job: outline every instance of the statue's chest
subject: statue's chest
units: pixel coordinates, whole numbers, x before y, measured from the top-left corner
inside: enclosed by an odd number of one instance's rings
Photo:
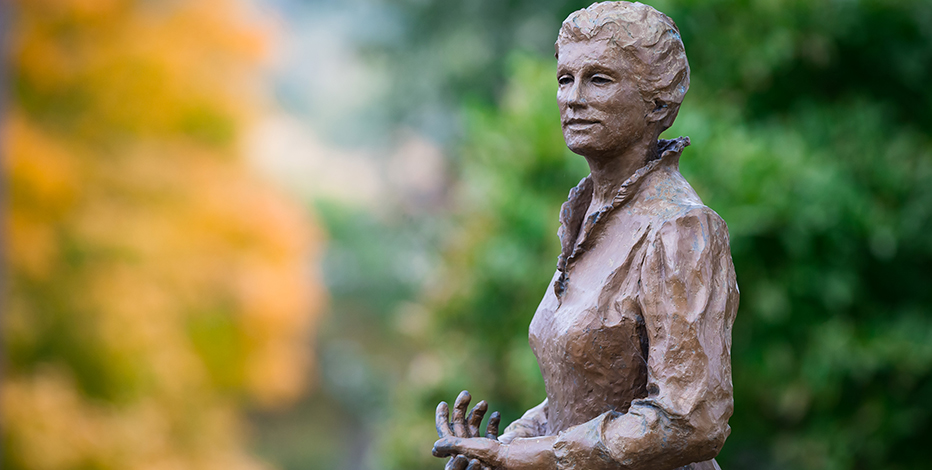
[[[530,342],[539,359],[552,359],[574,364],[577,368],[590,368],[616,364],[618,356],[629,360],[632,348],[640,354],[643,319],[638,301],[641,267],[648,243],[648,225],[640,220],[622,219],[623,224],[611,224],[587,250],[567,265],[565,290],[558,296],[554,289],[548,289],[530,325]],[[558,272],[553,279],[560,278]]]
[[[529,340],[542,372],[550,402],[550,432],[556,432],[594,417],[608,410],[625,411],[633,399],[643,396],[646,385],[647,344],[643,316],[638,301],[640,270],[646,244],[645,232],[636,230],[626,239],[615,237],[612,244],[597,244],[568,267],[568,282],[562,297],[549,288],[530,325]],[[615,249],[599,249],[607,246]]]
[[[619,304],[600,308],[596,303],[564,304],[554,309],[543,307],[537,311],[530,327],[530,343],[539,361],[545,380],[549,377],[557,380],[588,381],[616,375],[621,371],[635,367],[646,359],[642,347],[643,321],[636,306],[629,304],[630,309],[618,311]],[[606,309],[614,310],[611,315],[603,315]]]
[[[548,434],[553,435],[572,426],[585,422],[607,411],[626,412],[632,400],[646,396],[647,364],[644,324],[637,309],[615,313],[613,320],[608,322],[593,305],[564,304],[554,310],[544,307],[537,312],[530,328],[530,342],[539,364],[542,373],[549,402]]]

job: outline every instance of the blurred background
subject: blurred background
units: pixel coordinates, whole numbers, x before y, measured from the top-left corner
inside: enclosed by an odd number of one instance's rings
[[[584,160],[566,151],[559,128],[552,46],[562,18],[589,2],[544,0],[10,0],[2,4],[3,78],[2,122],[4,282],[2,314],[2,466],[8,470],[125,469],[440,469],[443,462],[430,456],[435,405],[467,388],[510,421],[545,398],[542,380],[527,342],[527,326],[556,265],[558,206],[587,170]],[[702,198],[728,222],[742,300],[734,330],[735,416],[719,461],[725,469],[928,469],[928,442],[932,435],[932,44],[932,4],[926,0],[660,0],[647,2],[671,16],[680,27],[692,69],[692,87],[668,136],[691,136],[680,167]]]

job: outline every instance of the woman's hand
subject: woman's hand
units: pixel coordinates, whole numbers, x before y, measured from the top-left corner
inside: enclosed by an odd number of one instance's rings
[[[483,401],[479,402],[468,414],[465,414],[472,396],[466,391],[459,393],[454,405],[452,426],[449,419],[449,409],[446,402],[442,402],[438,405],[436,413],[436,426],[438,435],[442,440],[446,438],[455,439],[466,439],[479,438],[480,428],[482,420],[488,408],[487,402]],[[481,463],[479,459],[473,457],[469,458],[465,456],[453,453],[438,455],[435,448],[434,455],[440,457],[452,456],[445,467],[445,470],[489,470],[489,466]],[[485,438],[480,438],[484,441],[495,442],[499,431],[500,417],[499,412],[493,412],[488,421]]]
[[[518,438],[518,436],[516,432],[506,432],[506,433],[499,436],[498,439],[502,444],[510,444],[514,439]]]

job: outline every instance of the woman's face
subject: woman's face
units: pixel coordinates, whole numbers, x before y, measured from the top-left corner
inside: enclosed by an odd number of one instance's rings
[[[573,42],[561,42],[559,48],[557,76],[559,85],[557,94],[563,133],[567,146],[575,153],[588,157],[613,156],[618,155],[643,138],[648,128],[648,115],[651,110],[650,103],[641,98],[636,81],[636,75],[632,74],[623,54],[603,39],[595,38],[589,41]]]

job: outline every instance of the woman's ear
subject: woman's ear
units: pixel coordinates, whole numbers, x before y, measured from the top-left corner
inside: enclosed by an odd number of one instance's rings
[[[654,122],[663,121],[668,115],[670,111],[670,108],[667,103],[659,98],[656,98],[652,101],[653,105],[653,109],[648,114],[647,118],[648,122]]]

